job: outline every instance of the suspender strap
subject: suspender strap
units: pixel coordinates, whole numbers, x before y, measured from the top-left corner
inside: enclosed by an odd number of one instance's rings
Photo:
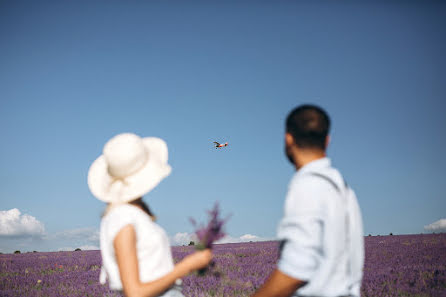
[[[341,191],[341,190],[337,184],[330,178],[325,175],[319,173],[313,172],[309,173],[314,176],[320,177],[321,178],[325,180],[331,184],[336,190],[336,191],[340,193]]]
[[[318,173],[314,172],[310,172],[311,175],[319,177],[330,183],[336,190],[340,195],[344,195],[345,194],[333,180],[325,175]],[[350,226],[349,217],[347,212],[346,214],[345,228],[346,234],[346,248],[348,248],[350,240],[349,233]],[[350,262],[348,259],[347,265],[348,269],[347,267],[348,274],[351,274],[350,267]],[[347,184],[344,179],[344,183],[345,189],[348,189],[348,184]],[[347,289],[351,290],[351,286]],[[348,206],[346,209],[347,211],[348,212]],[[345,203],[348,203],[347,199]],[[352,295],[347,295],[350,296]]]

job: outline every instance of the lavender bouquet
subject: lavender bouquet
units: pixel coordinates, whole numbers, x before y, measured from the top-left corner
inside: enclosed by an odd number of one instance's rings
[[[207,226],[200,225],[199,227],[196,222],[193,218],[190,218],[191,223],[196,229],[195,234],[199,242],[195,246],[195,250],[203,250],[208,248],[211,249],[214,242],[222,238],[226,235],[223,231],[223,227],[229,218],[229,216],[225,219],[220,219],[220,211],[218,202],[216,202],[213,209],[208,212],[209,220]],[[202,275],[206,272],[207,268],[199,270],[199,274]],[[210,266],[214,266],[214,262],[211,262]]]

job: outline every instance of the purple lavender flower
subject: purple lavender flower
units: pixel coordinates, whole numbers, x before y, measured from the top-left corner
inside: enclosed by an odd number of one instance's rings
[[[365,297],[386,296],[446,296],[446,233],[432,234],[381,236],[365,237],[365,262],[361,296]],[[101,261],[100,251],[81,251],[79,252],[24,253],[18,254],[0,254],[0,296],[5,297],[41,296],[58,297],[98,296],[122,297],[121,293],[110,290],[107,285],[100,285],[99,280]],[[204,275],[191,274],[183,278],[183,294],[187,297],[220,296],[231,297],[250,297],[266,280],[275,267],[278,259],[279,241],[269,242],[235,243],[213,245],[215,268]],[[193,251],[193,246],[174,246],[172,250],[174,261],[178,262]]]
[[[196,249],[202,250],[208,248],[212,248],[213,243],[218,240],[222,238],[226,235],[223,231],[223,226],[229,218],[223,219],[220,218],[220,211],[218,202],[216,202],[212,210],[208,211],[209,219],[208,225],[204,227],[202,226],[197,226],[196,221],[192,218],[190,218],[191,223],[197,228],[195,233],[199,241],[200,242],[196,245]]]

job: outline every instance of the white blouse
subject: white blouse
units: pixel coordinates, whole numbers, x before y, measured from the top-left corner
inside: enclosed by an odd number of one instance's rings
[[[164,230],[151,219],[144,211],[137,207],[129,204],[124,204],[113,208],[102,218],[100,229],[100,242],[102,261],[102,267],[100,279],[101,284],[105,284],[108,277],[110,289],[117,290],[122,290],[122,284],[116,259],[113,243],[115,237],[122,228],[130,224],[134,227],[136,235],[136,244],[139,273],[140,282],[149,282],[157,279],[172,271],[174,266],[168,238]]]

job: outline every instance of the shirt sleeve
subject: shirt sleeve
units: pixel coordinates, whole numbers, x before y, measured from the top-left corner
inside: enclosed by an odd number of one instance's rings
[[[323,219],[323,210],[321,206],[321,197],[319,188],[316,184],[312,184],[310,180],[306,180],[304,185],[300,182],[292,182],[285,203],[285,212],[284,217],[279,225],[278,232],[278,238],[283,241],[280,257],[278,263],[278,269],[282,272],[296,279],[304,281],[310,280],[318,267],[322,256]]]

